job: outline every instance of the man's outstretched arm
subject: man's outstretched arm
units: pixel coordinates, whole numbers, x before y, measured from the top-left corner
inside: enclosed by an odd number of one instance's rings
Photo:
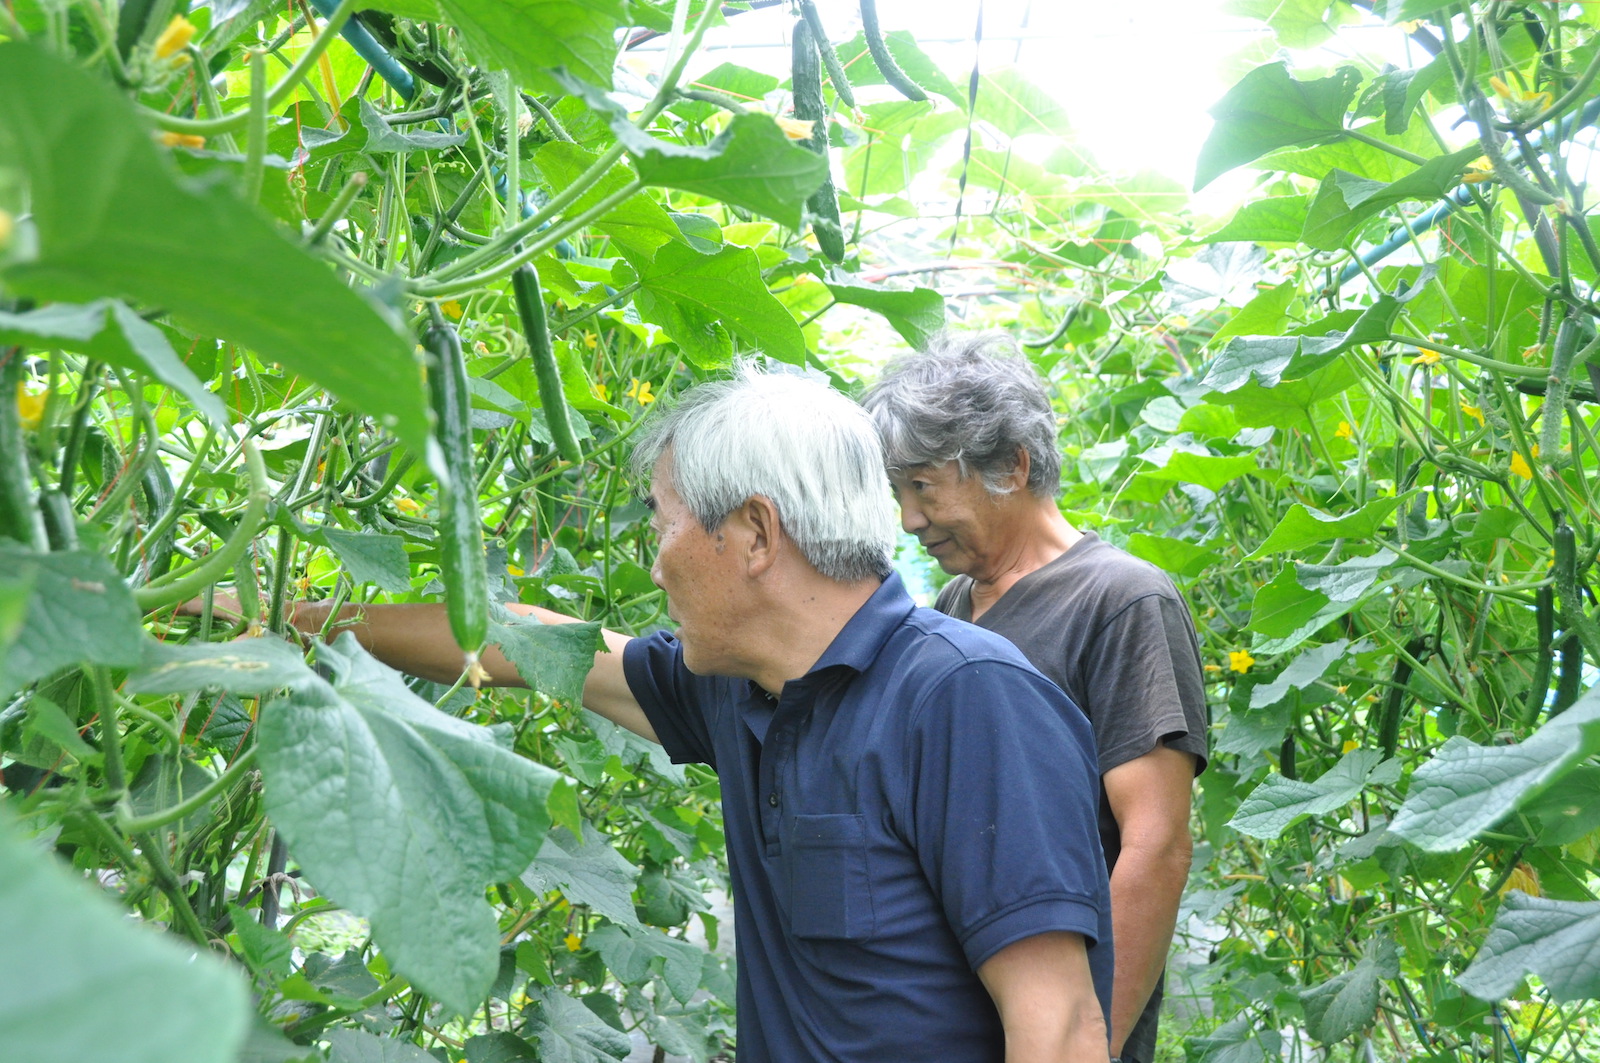
[[[456,682],[463,668],[463,653],[452,636],[443,605],[425,604],[345,605],[331,634],[349,631],[374,657],[400,671],[445,684]],[[609,652],[597,653],[584,685],[583,704],[594,712],[652,741],[660,741],[628,686],[622,664],[623,650],[631,638],[606,629],[603,633]],[[488,674],[489,686],[526,687],[519,674],[496,646],[485,646],[481,662]],[[298,631],[316,634],[326,625],[329,607],[321,603],[299,603],[292,611],[291,622]],[[505,603],[508,611],[533,616],[545,624],[574,623],[579,621],[547,609],[515,603]]]

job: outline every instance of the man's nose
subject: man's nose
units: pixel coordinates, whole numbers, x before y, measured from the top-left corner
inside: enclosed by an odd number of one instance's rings
[[[903,530],[909,534],[916,534],[928,525],[928,521],[918,505],[912,500],[901,498],[900,503],[901,523]]]
[[[659,554],[652,562],[649,573],[653,583],[659,588],[665,590],[661,574]]]

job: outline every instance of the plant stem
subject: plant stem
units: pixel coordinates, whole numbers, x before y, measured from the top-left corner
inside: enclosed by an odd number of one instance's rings
[[[170,808],[141,817],[118,814],[118,825],[125,833],[135,835],[155,830],[170,823],[181,820],[198,811],[229,789],[254,766],[259,747],[254,745],[244,752],[221,774],[199,791]]]
[[[282,80],[266,94],[266,109],[270,111],[282,103],[309,74],[347,21],[362,4],[362,0],[341,0],[339,6],[323,25],[299,60],[291,67]],[[208,136],[231,132],[245,126],[250,119],[250,111],[241,111],[223,118],[207,120],[190,119],[141,107],[143,114],[161,129],[186,134]]]

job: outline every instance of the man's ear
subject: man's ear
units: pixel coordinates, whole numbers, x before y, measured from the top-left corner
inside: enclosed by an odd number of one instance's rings
[[[1014,479],[1014,485],[1016,489],[1021,490],[1027,487],[1031,465],[1031,456],[1025,447],[1018,446],[1017,451],[1017,461],[1011,475]]]
[[[785,537],[775,504],[767,496],[755,495],[746,500],[735,512],[735,516],[745,527],[748,533],[745,562],[749,576],[758,576],[769,570],[778,558]]]

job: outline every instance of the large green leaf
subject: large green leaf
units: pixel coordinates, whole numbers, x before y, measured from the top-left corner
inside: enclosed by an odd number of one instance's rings
[[[649,196],[641,192],[615,205],[593,225],[595,229],[611,237],[621,247],[638,254],[650,255],[663,244],[681,239],[681,231],[667,212]],[[555,190],[565,189],[596,161],[597,155],[574,144],[555,141],[543,146],[533,158],[533,163]],[[619,163],[593,183],[569,209],[569,213],[581,212],[628,184],[634,176],[625,164]]]
[[[778,78],[766,73],[732,63],[722,63],[706,73],[693,78],[687,87],[720,91],[742,101],[760,103],[767,94],[777,88],[780,83]],[[714,115],[726,113],[720,108],[707,102],[679,98],[671,104],[669,109],[693,121],[702,122]]]
[[[1285,282],[1260,292],[1228,320],[1211,338],[1211,344],[1236,336],[1262,335],[1275,336],[1283,330],[1287,317],[1288,306],[1300,295],[1297,284]]]
[[[29,184],[38,251],[0,267],[0,275],[14,291],[43,300],[85,301],[121,296],[169,312],[202,333],[237,342],[322,385],[420,448],[427,438],[427,409],[411,346],[386,311],[353,291],[222,184],[185,179],[173,169],[151,139],[149,127],[116,92],[76,67],[29,44],[0,44],[0,158],[20,168]]]
[[[633,1047],[627,1035],[607,1024],[586,1006],[557,988],[529,986],[529,994],[534,1005],[528,1013],[527,1032],[539,1040],[539,1059],[544,1063],[607,1063],[627,1057]]]
[[[687,1003],[699,987],[704,960],[704,950],[695,945],[666,936],[655,930],[644,928],[625,929],[618,926],[606,926],[590,934],[585,941],[586,946],[598,950],[608,969],[624,984],[636,985],[645,981],[653,971],[659,972],[669,991],[681,1003]]]
[[[1481,746],[1457,735],[1451,738],[1412,777],[1409,794],[1390,825],[1391,832],[1428,851],[1443,852],[1457,849],[1554,785],[1573,768],[1600,749],[1600,687],[1594,687],[1565,712],[1549,720],[1527,739],[1515,745]]]
[[[0,539],[0,571],[27,589],[27,602],[21,624],[7,647],[0,643],[0,703],[23,686],[72,664],[95,664],[113,667],[133,667],[142,661],[147,638],[142,629],[139,611],[121,577],[102,556],[81,552],[35,553]]]
[[[1535,974],[1557,1002],[1600,997],[1600,902],[1559,901],[1512,891],[1505,899],[1485,941],[1470,965],[1456,980],[1463,989],[1482,1000],[1495,1001],[1510,996],[1524,977]]]
[[[787,363],[802,364],[806,359],[806,343],[797,322],[764,284],[757,254],[750,248],[730,246],[706,256],[685,245],[673,243],[662,246],[641,272],[642,287],[636,302],[641,316],[665,328],[691,361],[705,368],[727,363],[732,351],[727,332],[735,333],[750,346]]]
[[[229,421],[222,402],[211,393],[177,355],[163,331],[145,321],[118,300],[102,300],[83,305],[57,304],[20,314],[0,312],[0,344],[44,345],[87,354],[113,365],[144,372],[188,398],[211,423],[221,429]]]
[[[369,531],[355,532],[325,526],[321,531],[322,537],[344,565],[350,576],[357,583],[370,582],[389,593],[404,593],[411,589],[408,561],[403,548],[403,540],[400,536],[380,534]]]
[[[1353,343],[1345,333],[1334,332],[1322,337],[1290,335],[1278,336],[1234,336],[1209,367],[1201,384],[1219,394],[1226,394],[1243,388],[1252,378],[1264,388],[1275,388],[1283,379],[1304,377],[1326,366]]]
[[[1334,36],[1339,26],[1354,20],[1358,16],[1354,10],[1343,5],[1329,5],[1323,0],[1228,0],[1223,9],[1229,14],[1260,19],[1271,27],[1280,42],[1287,48],[1298,50],[1315,48]]]
[[[629,121],[622,124],[635,135],[628,136],[619,131],[619,138],[634,156],[640,177],[646,184],[683,190],[762,214],[794,229],[800,228],[802,205],[829,175],[829,160],[790,140],[770,116],[753,112],[735,116],[726,129],[705,147],[681,145],[640,133]]]
[[[489,641],[497,645],[529,687],[549,696],[575,705],[581,704],[584,681],[593,665],[595,653],[606,650],[599,623],[561,624],[546,625],[535,619],[497,612],[489,628]]]
[[[1329,77],[1303,82],[1292,77],[1285,63],[1278,62],[1255,68],[1230,90],[1210,111],[1216,122],[1198,157],[1195,189],[1202,188],[1223,173],[1251,161],[1276,148],[1325,142],[1342,136],[1345,111],[1357,91],[1361,77],[1354,67],[1342,67]]]
[[[580,96],[596,111],[605,115],[618,141],[633,155],[640,179],[651,185],[676,188],[761,213],[792,228],[800,227],[803,203],[829,176],[828,156],[815,154],[787,136],[770,115],[752,112],[735,115],[726,128],[707,146],[684,144],[653,136],[637,127],[625,106],[607,94],[578,80],[562,76],[566,90]]]
[[[1251,377],[1233,391],[1207,397],[1209,402],[1229,405],[1241,426],[1282,428],[1307,424],[1315,405],[1348,389],[1356,383],[1355,369],[1341,359],[1336,359],[1322,368],[1313,370],[1301,378],[1280,380],[1276,385],[1268,386]]]
[[[549,824],[546,801],[556,773],[509,750],[507,731],[477,727],[440,712],[411,692],[399,674],[370,658],[347,633],[331,646],[317,646],[317,661],[333,679],[306,681],[263,707],[258,728],[267,810],[302,868],[322,893],[371,921],[374,940],[413,983],[460,1013],[470,1013],[486,996],[498,970],[499,940],[493,912],[484,899],[484,887],[519,875],[537,854]]]
[[[1309,197],[1304,195],[1289,195],[1254,200],[1242,206],[1226,225],[1201,239],[1203,243],[1244,242],[1298,244],[1309,204]]]
[[[946,310],[945,299],[936,289],[927,288],[895,289],[864,283],[845,273],[835,270],[828,277],[827,286],[837,302],[863,307],[880,313],[910,345],[919,349],[924,346],[928,338],[945,326]]]
[[[1225,456],[1193,453],[1168,447],[1157,447],[1143,453],[1138,457],[1157,467],[1140,470],[1139,478],[1197,484],[1211,491],[1218,491],[1228,484],[1245,476],[1252,476],[1272,480],[1276,478],[1276,470],[1264,467],[1258,457],[1252,454]]]
[[[132,922],[124,912],[20,836],[10,819],[0,815],[0,937],[10,960],[0,966],[0,1035],[6,1059],[42,1063],[232,1063],[247,1031],[251,1009],[246,980],[204,951]]]
[[[276,638],[263,637],[222,643],[178,644],[151,640],[146,643],[143,665],[129,675],[125,687],[131,692],[165,694],[194,692],[209,688],[221,689],[240,696],[257,696],[315,679],[314,674],[306,665],[299,650]]]
[[[436,0],[443,19],[459,31],[467,47],[485,68],[510,70],[521,84],[550,92],[561,87],[553,74],[558,68],[589,84],[610,87],[618,49],[617,30],[629,24],[626,0]],[[376,0],[372,6],[409,17],[407,4],[416,0]]]
[[[347,1029],[336,1029],[325,1035],[330,1044],[330,1063],[436,1063],[434,1057],[412,1043],[380,1036],[363,1030]]]
[[[1378,498],[1352,512],[1341,515],[1325,513],[1300,503],[1293,504],[1265,540],[1246,559],[1254,560],[1276,553],[1286,553],[1335,539],[1366,539],[1375,535],[1403,501],[1410,497],[1413,491],[1401,496]]]
[[[552,829],[549,841],[521,877],[524,883],[541,894],[557,889],[574,906],[584,905],[622,926],[640,926],[632,899],[639,870],[615,851],[606,837],[585,822],[581,841],[564,828]]]
[[[1384,761],[1382,753],[1375,750],[1352,750],[1314,783],[1273,774],[1255,788],[1241,804],[1229,825],[1240,832],[1261,839],[1275,839],[1301,816],[1325,814],[1340,808],[1356,798],[1369,782],[1393,783],[1399,779],[1399,761]]]
[[[1303,689],[1318,681],[1329,668],[1346,654],[1350,647],[1348,640],[1338,639],[1333,642],[1317,646],[1300,654],[1271,682],[1253,688],[1250,695],[1250,707],[1254,710],[1269,708],[1285,700],[1291,692]]]
[[[1241,1012],[1205,1036],[1192,1038],[1189,1043],[1201,1054],[1199,1063],[1261,1063],[1280,1059],[1281,1035],[1269,1025],[1269,1020],[1254,1021],[1251,1012]]]
[[[1306,1016],[1308,1033],[1324,1044],[1336,1043],[1369,1026],[1375,1020],[1382,980],[1399,977],[1398,953],[1393,941],[1383,936],[1369,941],[1355,967],[1320,984],[1301,991],[1300,997]]]
[[[1163,569],[1174,574],[1187,577],[1197,576],[1221,556],[1215,551],[1180,538],[1167,535],[1158,536],[1139,532],[1130,536],[1126,549],[1133,555],[1157,565]]]
[[[1455,153],[1432,158],[1413,173],[1393,182],[1377,182],[1335,169],[1324,179],[1309,208],[1301,236],[1302,243],[1320,250],[1337,250],[1343,247],[1366,221],[1389,207],[1411,200],[1433,201],[1442,197],[1458,184],[1463,169],[1481,150],[1476,144]]]

